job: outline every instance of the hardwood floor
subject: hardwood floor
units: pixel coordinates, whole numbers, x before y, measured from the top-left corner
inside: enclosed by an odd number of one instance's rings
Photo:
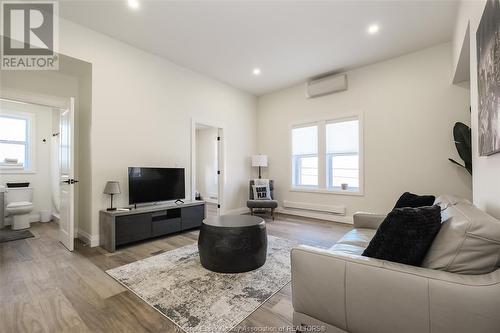
[[[58,229],[55,223],[33,223],[31,230],[36,237],[0,244],[0,332],[133,332],[180,332],[174,324],[106,274],[105,270],[197,242],[198,230],[156,239],[120,248],[116,253],[109,253],[99,247],[89,248],[78,240],[74,253],[68,252],[57,240]],[[277,221],[267,223],[268,234],[284,238],[296,240],[303,244],[328,247],[334,244],[350,227],[346,225],[278,216]],[[239,325],[249,327],[271,328],[291,325],[292,306],[291,301],[291,288],[290,283]]]

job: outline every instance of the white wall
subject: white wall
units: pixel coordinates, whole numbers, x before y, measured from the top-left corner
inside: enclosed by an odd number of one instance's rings
[[[349,87],[347,91],[314,99],[305,99],[303,83],[259,98],[258,111],[258,152],[269,155],[269,166],[263,175],[275,179],[276,198],[281,201],[285,200],[309,203],[346,205],[348,215],[359,210],[385,213],[392,208],[400,194],[406,191],[423,194],[436,194],[448,193],[471,199],[471,178],[466,171],[450,163],[448,157],[459,159],[453,143],[452,128],[456,121],[469,122],[469,98],[467,90],[451,85],[452,62],[450,58],[452,44],[445,44],[354,70],[348,72]],[[364,120],[364,148],[365,190],[363,196],[356,196],[294,192],[290,191],[291,176],[290,147],[290,126],[298,123],[333,118],[340,115],[347,115],[361,113]]]
[[[98,235],[98,211],[109,205],[109,197],[101,193],[107,180],[118,180],[121,184],[123,193],[116,197],[118,206],[128,205],[127,166],[145,166],[186,167],[186,194],[190,197],[190,173],[191,121],[215,123],[224,128],[226,159],[224,191],[225,195],[224,211],[243,207],[246,199],[246,183],[250,175],[249,158],[255,151],[256,98],[238,90],[106,36],[68,21],[60,19],[60,53],[90,62],[92,66],[92,102],[91,153],[92,201],[90,205],[92,211],[90,232],[94,246]]]
[[[484,210],[495,217],[500,218],[500,179],[499,175],[500,167],[500,154],[488,156],[480,157],[478,151],[478,103],[477,70],[476,33],[486,2],[482,0],[480,1],[465,1],[461,2],[459,11],[460,15],[457,20],[455,32],[454,44],[459,45],[463,38],[463,34],[468,23],[470,24],[470,89],[471,107],[472,111],[471,116],[472,141],[473,145],[473,200],[475,205]],[[456,49],[452,57],[457,58]]]
[[[31,114],[34,128],[32,141],[34,152],[34,165],[33,172],[27,173],[0,173],[0,184],[4,185],[8,182],[30,182],[30,187],[34,188],[33,199],[34,208],[31,214],[31,222],[39,221],[39,214],[40,210],[52,210],[51,191],[50,166],[51,147],[50,142],[52,131],[52,109],[40,106],[0,101],[0,113],[7,112],[19,112]],[[45,138],[46,142],[42,142]]]
[[[78,172],[77,176],[79,181],[77,185],[78,191],[78,233],[80,238],[93,245],[97,242],[95,237],[92,234],[92,181],[91,148],[92,104],[92,76],[90,69],[86,69],[80,78],[78,96],[79,96],[78,111],[78,124],[77,128],[78,132]]]
[[[213,127],[207,128],[200,128],[196,130],[196,191],[200,192],[202,198],[207,199],[218,195],[217,170],[217,143],[218,129]]]

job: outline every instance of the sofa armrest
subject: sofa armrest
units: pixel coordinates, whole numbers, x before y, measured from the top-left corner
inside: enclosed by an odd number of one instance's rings
[[[292,300],[294,311],[302,313],[339,328],[346,330],[345,313],[345,262],[327,250],[302,245],[291,250],[291,274]],[[301,323],[293,323],[297,326]]]
[[[355,228],[359,228],[378,229],[379,225],[382,223],[386,216],[387,215],[369,213],[363,212],[357,212],[353,214],[353,220],[354,226]]]
[[[292,299],[294,310],[344,330],[358,332],[427,332],[431,331],[448,332],[492,332],[500,328],[500,317],[496,312],[500,305],[500,270],[480,276],[462,275],[400,264],[362,256],[304,246],[300,246],[292,250]]]

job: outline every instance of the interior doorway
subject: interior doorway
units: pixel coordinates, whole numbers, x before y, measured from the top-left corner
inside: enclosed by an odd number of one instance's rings
[[[49,222],[53,221],[59,225],[59,240],[70,251],[74,250],[75,226],[74,212],[76,204],[74,196],[73,182],[61,183],[63,174],[74,177],[74,98],[65,99],[56,97],[51,97],[43,100],[33,95],[29,98],[0,97],[0,127],[2,131],[0,149],[0,186],[6,187],[3,205],[7,214],[3,217],[4,223],[0,223],[0,228],[8,224],[12,230],[24,229],[28,231],[32,222]],[[21,211],[8,208],[22,205],[26,208]]]
[[[223,129],[219,127],[196,122],[193,122],[193,129],[192,160],[192,170],[191,174],[192,182],[192,199],[205,201],[205,216],[207,217],[220,215],[222,204],[223,160]]]

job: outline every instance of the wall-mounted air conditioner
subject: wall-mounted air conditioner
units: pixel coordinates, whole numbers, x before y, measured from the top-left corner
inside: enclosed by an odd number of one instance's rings
[[[318,97],[338,92],[347,90],[347,74],[338,74],[336,75],[331,75],[318,78],[312,79],[306,83],[306,97],[311,98]]]

